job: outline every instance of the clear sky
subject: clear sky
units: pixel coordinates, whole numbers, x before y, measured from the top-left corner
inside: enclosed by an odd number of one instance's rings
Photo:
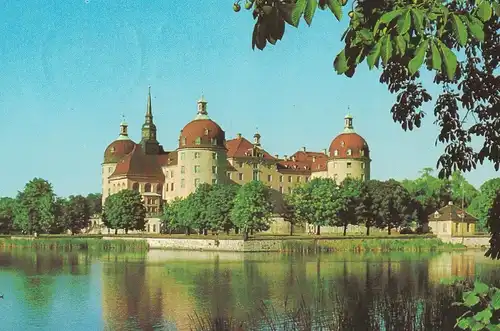
[[[83,194],[100,191],[101,165],[105,148],[118,136],[121,113],[125,114],[132,139],[138,141],[145,111],[148,85],[152,85],[153,111],[159,139],[166,149],[176,149],[179,130],[196,115],[196,101],[203,92],[208,102],[209,115],[223,127],[229,140],[239,132],[248,138],[252,137],[257,127],[262,136],[262,144],[271,154],[290,155],[303,146],[316,152],[329,147],[331,140],[343,129],[343,118],[350,106],[355,128],[369,143],[372,159],[372,179],[415,178],[423,167],[434,167],[444,145],[434,146],[437,134],[431,105],[424,109],[429,115],[419,131],[405,132],[391,120],[390,108],[395,98],[378,82],[379,72],[369,72],[364,63],[352,79],[337,75],[332,68],[333,59],[341,48],[340,38],[347,21],[338,23],[329,12],[319,12],[310,29],[302,22],[299,30],[287,26],[284,40],[262,51],[251,49],[252,16],[248,11],[233,13],[231,0],[140,1],[134,0],[109,1],[101,0],[34,0],[26,1],[4,0],[0,14],[0,137],[2,152],[0,159],[0,196],[14,196],[32,177],[41,177],[51,181],[57,195]],[[499,176],[488,163],[466,176],[476,187],[489,178]]]

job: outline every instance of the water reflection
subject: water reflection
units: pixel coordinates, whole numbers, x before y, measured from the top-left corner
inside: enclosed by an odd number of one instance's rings
[[[9,308],[14,317],[7,317],[7,325],[15,325],[15,316],[29,317],[33,328],[51,329],[61,327],[61,320],[70,330],[106,329],[115,330],[189,330],[190,322],[187,317],[195,312],[243,321],[262,316],[262,305],[272,305],[275,315],[283,317],[286,311],[295,311],[303,305],[313,308],[312,313],[322,316],[329,329],[368,330],[446,330],[453,327],[458,311],[450,305],[455,294],[449,288],[439,285],[440,278],[453,276],[478,277],[487,282],[499,285],[500,277],[496,272],[500,263],[485,259],[480,252],[465,252],[434,254],[330,254],[302,256],[298,255],[155,251],[144,254],[123,253],[119,254],[108,253],[97,256],[74,252],[64,253],[21,250],[0,252],[0,288],[7,284],[15,284],[8,295]],[[56,314],[63,306],[69,316]],[[73,309],[75,303],[81,309]]]

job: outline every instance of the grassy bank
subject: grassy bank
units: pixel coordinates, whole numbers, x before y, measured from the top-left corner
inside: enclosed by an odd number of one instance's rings
[[[104,240],[99,237],[90,237],[76,236],[72,237],[64,236],[46,236],[33,239],[28,237],[4,238],[0,238],[0,248],[7,249],[19,248],[32,249],[58,250],[63,251],[83,251],[87,250],[108,251],[117,251],[121,252],[128,251],[146,251],[148,247],[146,240]]]
[[[411,240],[391,239],[381,239],[377,238],[368,240],[364,239],[336,240],[319,239],[313,240],[295,240],[291,239],[282,242],[282,251],[285,252],[390,252],[394,251],[417,252],[424,252],[441,251],[461,249],[466,247],[460,244],[453,244],[443,243],[440,239],[430,238],[416,238]]]

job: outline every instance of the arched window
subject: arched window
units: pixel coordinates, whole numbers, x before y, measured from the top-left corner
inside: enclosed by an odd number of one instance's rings
[[[184,146],[186,145],[186,137],[181,137],[181,145]]]
[[[137,191],[139,191],[139,185],[136,181],[136,183],[133,183],[132,188],[132,190]]]
[[[352,150],[350,149],[347,150],[347,155],[350,156],[352,155]]]
[[[144,191],[147,192],[151,192],[151,185],[150,183],[146,183],[144,187]]]
[[[163,185],[162,184],[158,184],[157,186],[157,190],[156,190],[158,194],[162,195],[163,187]]]
[[[338,150],[334,150],[334,156],[338,156]]]
[[[201,138],[199,137],[197,137],[195,141],[195,145],[200,145],[201,143]]]

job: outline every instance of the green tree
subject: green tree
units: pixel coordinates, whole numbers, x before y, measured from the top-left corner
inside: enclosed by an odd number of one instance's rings
[[[397,228],[407,226],[414,213],[412,199],[408,191],[398,182],[392,179],[381,183],[381,188],[379,194],[379,200],[377,201],[379,210],[379,216],[377,219],[377,227],[382,229],[387,228],[388,233],[390,236],[392,228]]]
[[[211,225],[207,213],[207,205],[210,193],[212,189],[211,184],[203,183],[197,187],[195,192],[191,195],[187,201],[189,203],[189,207],[187,210],[188,215],[186,215],[191,222],[191,227],[198,229],[200,233],[207,235],[207,230]]]
[[[2,197],[0,200],[0,233],[7,234],[13,230],[14,218],[15,203],[16,203],[15,199],[7,197]]]
[[[500,191],[500,178],[495,178],[487,181],[482,184],[479,189],[479,193],[472,201],[467,210],[471,214],[478,218],[477,230],[482,231],[487,231],[486,222],[487,224],[488,211],[492,206],[495,199],[497,195]]]
[[[16,200],[14,215],[14,226],[28,234],[37,233],[49,233],[54,226],[57,220],[55,212],[55,204],[56,198],[51,184],[46,180],[39,178],[35,178],[26,184],[24,190],[18,193]]]
[[[240,186],[233,184],[215,184],[209,193],[205,208],[206,208],[206,216],[210,223],[210,227],[218,233],[219,231],[223,231],[229,234],[230,230],[235,226],[231,220],[231,211],[234,205],[234,200]]]
[[[366,235],[369,236],[371,227],[375,225],[378,214],[377,203],[377,190],[380,182],[375,180],[370,180],[364,182],[361,190],[359,199],[359,203],[356,208],[356,214],[358,217],[359,222],[363,222],[366,228]]]
[[[90,209],[88,204],[88,200],[84,197],[80,195],[75,196],[71,195],[62,203],[61,218],[60,223],[65,230],[70,230],[72,234],[80,232],[83,229],[89,226],[90,216],[91,216]]]
[[[103,223],[109,228],[115,229],[115,235],[118,229],[124,229],[126,234],[130,230],[144,230],[145,226],[146,209],[143,204],[140,193],[132,190],[122,190],[117,193],[113,194],[106,199],[103,214]]]
[[[179,212],[182,205],[182,198],[177,197],[170,202],[166,202],[163,206],[163,214],[161,218],[163,225],[163,229],[168,230],[169,233],[172,234],[172,231],[179,229],[183,226],[179,222]]]
[[[281,216],[285,222],[291,223],[290,224],[290,236],[292,236],[294,232],[294,226],[302,224],[306,222],[300,218],[295,209],[294,200],[294,195],[292,194],[285,194],[287,195],[283,195],[283,203],[281,212]]]
[[[91,217],[95,215],[100,215],[102,212],[102,194],[98,193],[91,193],[86,196],[87,204],[89,208],[89,212]]]
[[[244,240],[248,240],[248,233],[252,231],[262,231],[268,229],[273,208],[270,197],[269,188],[259,181],[251,181],[240,187],[234,199],[234,205],[231,211],[230,217],[234,224],[236,226],[242,231]]]
[[[468,182],[460,171],[455,171],[448,180],[450,193],[453,203],[458,206],[462,206],[462,203],[465,209],[470,205],[472,201],[479,193],[477,189],[473,185]]]
[[[488,212],[487,221],[487,227],[489,228],[491,236],[490,243],[490,247],[487,251],[485,255],[494,259],[500,259],[500,194],[497,194]]]
[[[359,207],[362,202],[363,181],[348,177],[341,182],[339,189],[339,194],[338,198],[340,203],[336,218],[335,225],[343,227],[343,235],[347,236],[347,228],[349,224],[356,225],[360,217],[360,212]]]

